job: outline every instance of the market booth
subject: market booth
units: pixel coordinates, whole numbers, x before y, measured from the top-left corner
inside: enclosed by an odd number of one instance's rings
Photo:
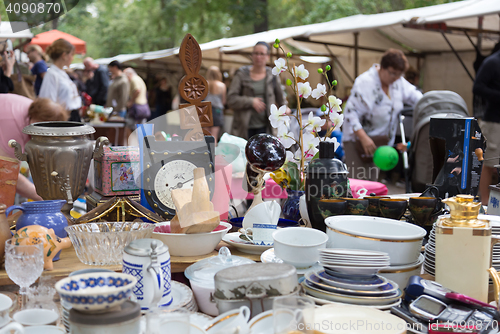
[[[360,332],[368,332],[383,325],[383,333],[405,333],[409,322],[424,333],[423,327],[439,328],[437,322],[472,321],[483,328],[499,319],[497,308],[488,303],[498,299],[499,278],[497,274],[495,236],[498,226],[497,215],[478,215],[482,205],[473,201],[478,187],[471,175],[481,167],[484,144],[476,120],[469,118],[444,120],[459,129],[444,137],[445,146],[462,146],[463,178],[460,190],[451,183],[431,185],[424,193],[387,196],[370,196],[366,185],[354,192],[345,165],[334,157],[336,141],[321,141],[318,146],[318,158],[305,165],[300,154],[296,165],[286,165],[286,149],[277,137],[261,134],[248,139],[243,152],[235,145],[235,155],[243,154],[247,158],[241,187],[253,195],[253,201],[242,220],[220,218],[228,211],[232,184],[231,153],[217,154],[214,139],[202,130],[212,122],[211,104],[202,101],[206,93],[206,81],[200,74],[202,49],[191,35],[186,35],[179,52],[179,58],[186,74],[179,82],[179,92],[186,103],[180,106],[177,136],[171,138],[159,123],[139,125],[135,135],[139,147],[112,147],[107,137],[96,138],[95,145],[89,138],[96,130],[88,124],[65,122],[35,123],[23,129],[32,138],[24,148],[14,141],[10,143],[18,158],[29,162],[37,190],[44,200],[6,209],[7,214],[16,209],[22,211],[9,219],[16,225],[13,238],[8,230],[8,221],[1,211],[2,242],[5,246],[5,270],[0,270],[0,283],[6,290],[16,291],[19,285],[21,298],[15,292],[0,296],[0,312],[12,313],[13,321],[4,315],[1,325],[18,331],[43,330],[32,326],[49,325],[44,330],[56,333],[132,333],[340,333],[349,321],[356,323]],[[77,218],[70,212],[83,191],[89,168],[94,168],[94,193],[87,196],[87,213]],[[275,200],[264,200],[266,188],[277,187],[266,179],[270,172],[274,183],[286,187],[288,195],[282,206]],[[26,289],[41,276],[34,290]],[[488,271],[495,286],[490,288]],[[472,330],[466,323],[461,330]],[[444,192],[455,196],[445,199]],[[269,197],[280,198],[272,191]]]

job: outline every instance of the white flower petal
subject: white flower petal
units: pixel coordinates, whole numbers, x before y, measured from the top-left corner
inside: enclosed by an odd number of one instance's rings
[[[294,74],[296,77],[300,77],[303,80],[307,79],[309,75],[309,71],[306,69],[305,68],[303,64],[300,65],[295,67],[294,70]]]
[[[300,97],[304,98],[308,98],[310,95],[312,90],[308,81],[304,83],[298,83],[297,86],[299,94]]]
[[[312,95],[311,96],[316,99],[318,99],[321,97],[326,95],[327,94],[326,85],[317,83],[317,88],[312,91]]]
[[[274,62],[276,66],[272,69],[272,74],[274,75],[278,75],[286,70],[287,68],[285,59],[281,58],[278,59],[274,61]]]
[[[342,114],[340,114],[334,111],[333,111],[329,113],[329,117],[333,127],[334,127],[334,130],[339,130],[342,125],[344,121],[344,115]]]

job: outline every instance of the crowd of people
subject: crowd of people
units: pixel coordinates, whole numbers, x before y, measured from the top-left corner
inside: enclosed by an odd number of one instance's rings
[[[85,68],[81,77],[67,70],[73,61],[74,47],[64,39],[58,39],[44,52],[38,45],[30,45],[26,50],[32,66],[31,73],[36,76],[34,90],[40,101],[47,99],[58,104],[66,111],[67,119],[81,121],[79,111],[82,104],[82,94],[88,94],[94,104],[112,107],[116,116],[129,120],[132,125],[163,115],[172,108],[173,94],[166,77],[160,77],[154,90],[148,89],[156,97],[151,109],[146,82],[131,68],[125,68],[117,61],[113,61],[106,66],[97,64],[92,58],[85,58],[83,63]],[[403,51],[391,49],[383,54],[379,63],[357,77],[343,108],[345,120],[341,133],[334,134],[342,141],[345,162],[354,173],[353,177],[380,181],[379,171],[373,174],[358,173],[357,170],[373,170],[374,164],[362,157],[372,156],[379,145],[390,145],[402,151],[407,148],[396,141],[396,132],[400,114],[404,107],[414,107],[423,95],[418,86],[418,72],[410,68]],[[220,69],[214,65],[208,68],[205,75],[208,83],[208,95],[205,100],[212,103],[213,126],[207,129],[216,139],[220,137],[224,122],[225,106],[233,111],[231,134],[247,139],[258,133],[272,133],[269,118],[271,104],[281,106],[287,104],[286,95],[278,77],[273,75],[270,66],[270,46],[264,42],[259,42],[254,46],[251,56],[252,64],[237,69],[227,89]],[[500,68],[500,50],[486,59],[478,74],[474,86],[474,93],[484,98],[489,103],[481,126],[488,141],[487,157],[500,156],[499,120],[494,108],[500,100],[500,82],[496,74]],[[4,62],[0,72],[0,92],[12,91],[12,83],[9,78],[12,72],[14,62],[12,54],[4,53]],[[481,182],[481,197],[487,198],[487,188],[494,172],[493,161],[484,164]],[[27,107],[23,111],[23,124],[32,120],[49,120],[62,117],[58,111],[56,116],[43,113],[43,117],[30,116],[25,118]],[[46,65],[49,58],[52,65]]]

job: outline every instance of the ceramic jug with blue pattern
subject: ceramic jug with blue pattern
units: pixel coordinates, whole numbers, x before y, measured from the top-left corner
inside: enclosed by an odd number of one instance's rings
[[[171,282],[171,270],[170,257],[168,247],[159,240],[146,238],[132,241],[124,250],[122,272],[132,275],[139,280],[133,290],[136,300],[141,306],[141,310],[146,310],[156,307],[166,307],[172,303]]]

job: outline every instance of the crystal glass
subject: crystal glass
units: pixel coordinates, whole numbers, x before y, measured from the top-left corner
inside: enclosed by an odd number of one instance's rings
[[[27,292],[27,288],[37,280],[42,274],[44,266],[44,254],[43,243],[22,245],[22,239],[16,239],[13,243],[13,238],[5,242],[5,268],[8,275],[11,280],[20,287],[19,293],[23,296],[23,305]]]
[[[315,326],[314,317],[315,304],[313,300],[307,297],[295,296],[276,297],[273,302],[273,318],[274,334],[301,334],[305,333],[309,334],[314,333]]]
[[[117,265],[122,264],[123,254],[124,248],[132,241],[137,239],[150,238],[152,234],[155,224],[148,223],[126,222],[103,222],[101,223],[88,223],[70,226],[65,228],[74,247],[78,258],[82,262],[89,265]]]
[[[181,334],[190,334],[190,316],[191,312],[185,308],[179,308],[177,309],[158,309],[152,310],[147,313],[147,333],[150,334],[172,333]]]

